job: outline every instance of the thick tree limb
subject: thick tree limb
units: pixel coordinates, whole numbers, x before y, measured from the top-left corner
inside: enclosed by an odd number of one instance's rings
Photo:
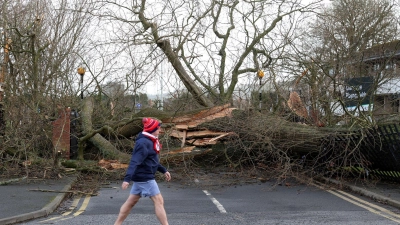
[[[110,157],[115,159],[119,159],[121,161],[126,161],[130,159],[130,155],[122,152],[118,150],[118,149],[102,136],[97,131],[93,130],[92,120],[92,116],[94,105],[93,98],[89,97],[84,99],[83,104],[82,111],[81,116],[82,114],[82,123],[84,136],[79,139],[78,148],[78,159],[83,160],[83,156],[84,146],[85,141],[88,140],[94,144],[100,151],[106,157]]]
[[[183,66],[178,56],[174,51],[169,40],[161,39],[158,32],[157,24],[151,22],[145,17],[144,12],[146,5],[146,0],[141,1],[140,9],[138,12],[139,19],[141,23],[145,30],[151,29],[151,33],[153,37],[154,41],[157,45],[164,53],[175,70],[177,74],[187,89],[193,96],[199,104],[206,107],[210,107],[214,105],[204,94],[189,75]]]
[[[47,192],[62,193],[80,194],[84,195],[97,196],[97,194],[90,193],[86,193],[81,191],[59,191],[53,190],[37,189],[30,189],[29,191]]]
[[[28,177],[26,176],[25,176],[21,178],[17,178],[4,181],[0,182],[0,186],[3,185],[7,185],[11,183],[18,182],[26,179]]]

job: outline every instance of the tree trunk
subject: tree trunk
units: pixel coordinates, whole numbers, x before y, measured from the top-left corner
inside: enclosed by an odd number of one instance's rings
[[[82,124],[83,132],[84,136],[79,139],[78,150],[78,159],[83,161],[84,147],[84,143],[87,139],[94,144],[103,154],[105,156],[113,158],[117,158],[122,161],[130,160],[130,155],[122,152],[117,149],[107,140],[99,134],[100,130],[97,131],[93,130],[92,120],[92,116],[94,105],[93,98],[89,97],[83,100],[83,106],[81,116],[82,114]],[[102,131],[106,129],[101,129]]]
[[[99,150],[103,155],[105,157],[103,158],[116,159],[121,162],[125,163],[130,161],[131,155],[129,154],[124,153],[115,148],[116,147],[109,142],[109,141],[99,134],[95,134],[90,140]]]
[[[187,90],[191,93],[197,102],[201,105],[205,107],[211,107],[215,104],[212,103],[195,83],[189,75],[183,66],[178,56],[174,51],[171,46],[170,40],[161,40],[158,33],[157,24],[149,22],[149,20],[145,17],[144,13],[146,2],[145,0],[142,0],[142,3],[139,12],[138,11],[140,21],[142,24],[145,30],[151,29],[151,33],[157,45],[164,53],[175,70],[177,74],[185,86]]]

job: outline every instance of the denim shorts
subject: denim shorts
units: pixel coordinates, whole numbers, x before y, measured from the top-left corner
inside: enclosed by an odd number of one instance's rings
[[[148,180],[150,181],[142,182],[134,182],[130,192],[130,194],[135,195],[139,195],[142,197],[151,197],[156,195],[160,193],[160,191],[158,185],[155,180]]]

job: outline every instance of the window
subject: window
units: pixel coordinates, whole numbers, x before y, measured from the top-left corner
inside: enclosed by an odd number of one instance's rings
[[[393,107],[393,112],[398,113],[399,111],[400,104],[399,99],[395,99],[392,103]]]
[[[375,96],[375,103],[374,103],[377,108],[383,108],[384,104],[384,96]]]
[[[392,70],[394,65],[393,62],[394,61],[389,60],[391,61],[387,61],[385,65],[385,69],[388,70]]]
[[[375,63],[373,67],[373,70],[376,71],[380,70],[380,64],[379,63]]]
[[[330,76],[333,76],[334,74],[334,69],[332,68],[328,70],[330,71],[328,72]]]

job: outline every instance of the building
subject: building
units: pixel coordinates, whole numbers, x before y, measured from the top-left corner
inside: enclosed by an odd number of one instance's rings
[[[373,117],[380,117],[400,112],[400,40],[396,40],[388,43],[374,46],[362,52],[347,63],[345,68],[342,72],[342,78],[345,80],[343,90],[345,103],[347,111],[372,111]]]

